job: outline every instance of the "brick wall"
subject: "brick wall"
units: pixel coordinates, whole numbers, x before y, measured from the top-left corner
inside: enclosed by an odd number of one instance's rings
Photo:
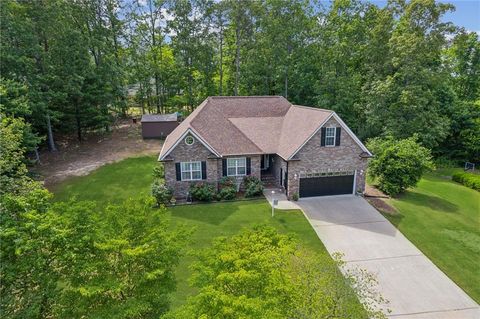
[[[280,183],[280,169],[284,169],[282,170],[285,171],[287,166],[287,162],[277,155],[270,155],[273,156],[273,160],[271,169],[274,176],[275,177],[278,184]]]
[[[194,138],[195,142],[191,145],[186,145],[183,139],[168,156],[174,160],[164,162],[165,172],[165,179],[166,185],[174,190],[174,196],[178,198],[186,197],[191,183],[195,183],[199,181],[176,181],[176,174],[175,163],[193,161],[206,161],[207,169],[207,179],[203,181],[212,183],[218,188],[218,182],[222,175],[222,159],[210,158],[214,156],[201,142]],[[250,156],[245,156],[251,158],[251,175],[260,178],[261,168],[261,155],[252,155]],[[239,182],[243,181],[243,176],[238,178]],[[239,156],[228,156],[231,157],[241,157]]]
[[[356,181],[356,192],[364,192],[365,188],[365,178],[368,161],[366,158],[360,158],[359,156],[363,151],[343,128],[341,134],[340,146],[328,147],[321,147],[321,131],[319,130],[303,147],[294,157],[295,160],[289,161],[288,184],[289,192],[289,196],[299,192],[299,176],[303,173],[326,171],[334,171],[357,170]],[[332,117],[323,127],[340,127],[340,124]]]
[[[199,182],[197,181],[190,182],[188,181],[176,181],[176,174],[175,163],[179,162],[198,161],[206,161],[207,175],[206,182],[214,183],[216,185],[219,178],[218,175],[218,162],[221,166],[221,160],[217,159],[208,159],[213,155],[201,142],[194,138],[194,143],[190,145],[185,144],[184,140],[181,140],[177,146],[172,151],[169,155],[174,161],[164,161],[165,173],[165,179],[166,185],[174,190],[174,196],[178,198],[186,196],[191,183]]]

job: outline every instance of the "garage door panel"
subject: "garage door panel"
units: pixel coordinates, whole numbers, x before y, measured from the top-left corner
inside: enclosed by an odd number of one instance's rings
[[[341,176],[314,177],[310,178],[300,178],[300,191],[299,193],[300,197],[327,196],[330,195],[351,194],[353,191],[354,175],[345,175]]]

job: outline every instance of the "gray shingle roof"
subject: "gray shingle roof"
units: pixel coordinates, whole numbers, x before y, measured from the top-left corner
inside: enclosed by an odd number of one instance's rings
[[[142,115],[141,122],[168,122],[177,121],[178,117],[177,118],[177,113],[173,113],[171,114],[146,114]]]

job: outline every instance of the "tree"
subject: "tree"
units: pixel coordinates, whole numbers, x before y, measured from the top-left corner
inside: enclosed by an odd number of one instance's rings
[[[446,64],[451,75],[451,86],[450,90],[454,92],[455,97],[450,100],[444,114],[449,117],[451,123],[448,135],[439,148],[439,153],[460,161],[471,161],[476,162],[480,161],[480,47],[480,41],[477,34],[473,33],[467,33],[463,31],[456,35],[451,44],[445,51],[445,58]]]
[[[405,191],[409,187],[415,186],[422,176],[424,172],[434,168],[431,158],[430,150],[418,144],[416,136],[406,139],[398,140],[390,136],[386,137],[379,137],[369,140],[367,147],[371,150],[374,155],[369,164],[368,174],[377,180],[378,185],[381,190],[390,195],[395,195]]]
[[[25,119],[29,119],[32,114],[32,107],[28,97],[28,90],[27,86],[12,80],[7,80],[0,77],[0,114],[10,118],[19,118],[21,121],[13,125],[17,127],[22,131],[21,144],[26,152],[30,152],[37,151],[37,148],[42,139],[38,137],[36,133],[34,133],[29,123],[21,120]]]
[[[217,238],[211,249],[199,254],[199,261],[192,267],[195,271],[191,281],[200,289],[198,294],[188,301],[186,305],[166,317],[169,318],[200,318],[205,317],[240,318],[323,318],[331,316],[337,318],[359,318],[367,315],[352,289],[345,280],[334,261],[328,256],[314,256],[299,247],[298,243],[292,236],[280,234],[273,228],[262,226],[250,230],[246,230],[230,238]],[[371,317],[378,317],[382,314],[372,310]],[[370,291],[370,283],[362,287],[366,291]],[[354,279],[347,275],[348,280]]]
[[[70,253],[62,256],[62,262],[66,268],[61,274],[66,287],[62,293],[62,305],[59,310],[63,317],[72,317],[85,316],[89,318],[157,318],[169,309],[169,295],[175,288],[175,268],[181,255],[188,232],[180,228],[171,229],[165,208],[153,209],[154,200],[149,199],[129,200],[120,205],[109,206],[100,214],[94,212],[95,208],[92,204],[76,203],[61,203],[52,209],[57,212],[62,233],[68,234],[69,238],[65,238]]]
[[[415,0],[407,4],[400,1],[391,3],[393,13],[397,9],[399,14],[398,21],[389,40],[389,50],[391,57],[391,73],[384,78],[371,84],[368,100],[368,110],[367,125],[376,131],[374,135],[385,133],[390,134],[396,138],[407,138],[416,133],[421,143],[430,148],[437,147],[439,143],[447,134],[449,121],[442,111],[445,107],[444,98],[446,84],[448,76],[442,68],[441,51],[446,42],[446,33],[452,31],[451,25],[439,21],[442,15],[452,9],[452,5],[437,3],[432,0]]]
[[[50,309],[51,301],[56,292],[58,276],[50,268],[52,261],[52,249],[51,242],[44,239],[50,238],[50,228],[43,227],[45,220],[45,213],[48,209],[51,196],[39,183],[33,181],[26,175],[28,171],[24,162],[25,143],[23,141],[26,124],[19,118],[11,118],[0,115],[0,249],[0,282],[0,305],[3,315],[10,318],[37,318],[48,317],[51,313]]]

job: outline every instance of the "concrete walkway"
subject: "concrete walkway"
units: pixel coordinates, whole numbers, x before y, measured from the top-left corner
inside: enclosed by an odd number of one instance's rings
[[[337,252],[343,253],[348,266],[362,268],[374,274],[379,282],[378,289],[384,298],[391,302],[387,305],[381,305],[383,309],[387,308],[391,310],[387,317],[393,319],[431,319],[435,318],[480,319],[480,310],[479,305],[441,271],[417,248],[363,198],[349,195],[300,199],[295,205],[302,209],[330,254]]]
[[[285,194],[283,189],[277,188],[266,188],[268,189],[264,189],[263,193],[270,205],[272,205],[273,198],[278,200],[278,205],[274,208],[281,210],[295,210],[295,209],[299,210],[301,209],[295,202],[291,201],[288,200]],[[274,193],[271,192],[273,191]]]

